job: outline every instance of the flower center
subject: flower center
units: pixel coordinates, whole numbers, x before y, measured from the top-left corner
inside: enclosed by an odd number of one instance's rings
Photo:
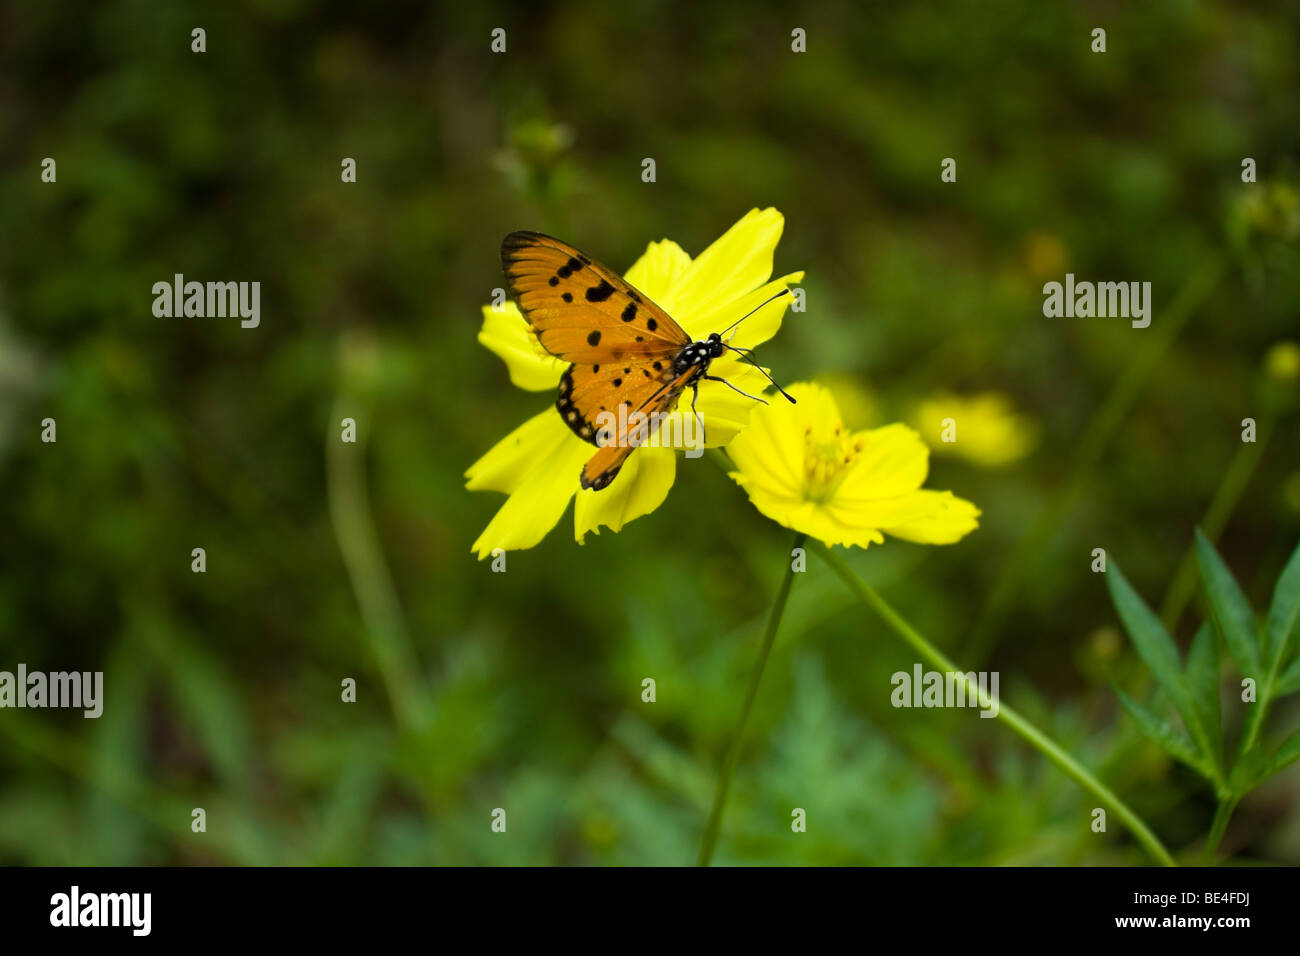
[[[832,498],[852,466],[863,446],[862,440],[845,431],[838,422],[831,429],[815,431],[810,424],[806,429],[804,439],[804,497],[809,501],[825,502]]]

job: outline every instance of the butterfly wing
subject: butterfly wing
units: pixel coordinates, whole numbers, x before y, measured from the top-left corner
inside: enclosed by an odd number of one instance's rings
[[[609,484],[640,441],[637,416],[671,411],[684,388],[697,373],[693,368],[679,375],[674,369],[674,359],[692,340],[666,312],[614,272],[563,241],[534,232],[519,231],[508,235],[502,243],[502,264],[510,289],[543,348],[572,365],[561,378],[556,404],[561,417],[577,436],[600,447],[579,476],[583,488],[601,489]]]
[[[654,416],[671,412],[685,388],[700,374],[700,369],[692,367],[678,375],[669,374],[662,377],[637,383],[619,394],[621,410],[616,409],[612,417],[600,417],[603,426],[595,441],[600,447],[580,472],[580,487],[601,490],[612,482],[631,453],[650,436]],[[575,390],[578,386],[571,379],[568,384],[569,391]],[[566,384],[562,379],[561,398],[565,395]],[[599,385],[587,386],[599,392]],[[571,370],[564,379],[570,379]]]
[[[502,265],[513,296],[543,347],[550,353],[576,365],[604,365],[635,357],[671,358],[692,340],[665,311],[611,270],[566,243],[538,233],[521,231],[509,234],[502,242]]]

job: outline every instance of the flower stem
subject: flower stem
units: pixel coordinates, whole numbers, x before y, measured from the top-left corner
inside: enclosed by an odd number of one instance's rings
[[[336,435],[329,436],[326,448],[326,469],[330,514],[338,545],[365,625],[363,631],[378,665],[397,722],[405,731],[422,732],[429,726],[433,708],[412,645],[370,513],[363,460],[364,442],[345,446]],[[333,420],[339,421],[351,409],[356,416],[355,405],[340,398],[335,404]]]
[[[1203,864],[1208,865],[1212,864],[1218,847],[1226,830],[1229,821],[1240,797],[1236,795],[1228,795],[1220,798],[1205,845],[1203,857]]]
[[[770,612],[757,659],[754,666],[736,730],[728,751],[718,780],[712,807],[697,861],[698,866],[709,866],[718,839],[723,815],[732,780],[739,761],[745,731],[761,681],[791,590],[794,574],[794,564],[791,560]],[[797,534],[791,548],[799,548],[804,544],[805,535]]]
[[[1093,794],[1124,822],[1151,855],[1163,866],[1177,866],[1176,862],[1152,831],[1123,801],[1045,734],[1004,703],[999,702],[996,715],[1082,787]],[[978,687],[952,662],[920,634],[851,569],[846,562],[821,542],[813,541],[811,545],[857,597],[883,619],[891,629],[924,658],[940,670],[957,675],[964,683],[972,699],[980,700]]]

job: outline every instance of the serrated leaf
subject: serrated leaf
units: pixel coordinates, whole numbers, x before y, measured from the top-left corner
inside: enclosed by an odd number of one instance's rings
[[[1202,581],[1208,596],[1215,622],[1224,638],[1230,653],[1244,675],[1258,679],[1262,676],[1259,634],[1251,608],[1235,579],[1207,538],[1197,528],[1196,535],[1196,550]]]
[[[1207,620],[1199,629],[1189,649],[1185,678],[1191,706],[1199,725],[1193,732],[1200,731],[1202,748],[1211,765],[1217,769],[1221,765],[1222,754],[1219,685],[1220,667],[1219,650],[1213,627]]]
[[[1138,654],[1186,721],[1189,715],[1188,695],[1183,682],[1182,667],[1177,648],[1160,621],[1131,586],[1116,564],[1112,561],[1105,575],[1113,603]]]
[[[1116,686],[1112,687],[1121,703],[1138,724],[1140,730],[1170,755],[1212,780],[1213,776],[1202,757],[1197,752],[1191,740],[1186,734],[1133,699]]]
[[[1277,680],[1274,686],[1274,695],[1283,696],[1300,690],[1300,658],[1297,658]]]
[[[1298,544],[1277,580],[1268,614],[1267,634],[1274,667],[1283,666],[1288,662],[1300,637],[1300,629],[1297,625],[1300,620],[1300,544]]]

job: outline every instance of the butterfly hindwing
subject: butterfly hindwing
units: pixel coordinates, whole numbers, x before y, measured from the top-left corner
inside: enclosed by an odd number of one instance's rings
[[[502,264],[510,289],[543,348],[562,359],[578,365],[610,364],[632,358],[671,358],[692,340],[667,313],[611,270],[566,243],[538,233],[521,231],[509,234],[502,243]]]
[[[691,367],[675,377],[670,374],[656,384],[654,390],[643,384],[635,386],[633,397],[627,398],[628,410],[615,418],[616,426],[611,431],[599,449],[588,461],[580,473],[580,487],[599,491],[612,482],[631,453],[653,433],[654,416],[671,412],[685,388],[695,379],[700,370]],[[644,391],[647,397],[639,398]]]
[[[674,378],[672,362],[667,359],[646,360],[641,357],[625,359],[613,364],[573,365],[562,375],[557,396],[556,407],[564,421],[581,439],[599,445],[598,434],[601,428],[608,425],[610,416],[625,418],[636,411],[643,411],[666,395]]]

